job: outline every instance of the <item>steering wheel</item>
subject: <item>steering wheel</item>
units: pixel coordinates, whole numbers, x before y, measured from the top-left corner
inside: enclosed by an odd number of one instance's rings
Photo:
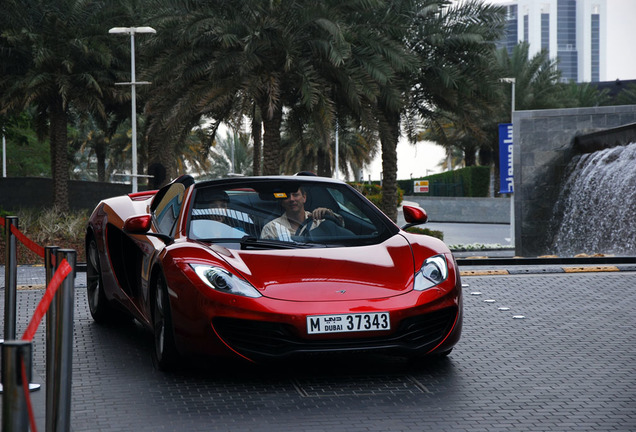
[[[326,214],[323,216],[323,220],[324,222],[328,221],[333,223],[337,225],[337,226],[341,226],[341,224],[337,218],[332,214]]]
[[[307,217],[295,232],[295,236],[308,236],[310,231],[313,224],[313,218],[311,217]],[[303,232],[304,228],[306,230]]]

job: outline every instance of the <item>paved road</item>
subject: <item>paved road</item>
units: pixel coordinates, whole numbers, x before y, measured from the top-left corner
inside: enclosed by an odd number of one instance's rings
[[[444,241],[448,246],[482,244],[499,245],[506,246],[511,244],[511,235],[510,224],[461,223],[429,222],[418,227],[423,228],[427,228],[433,230],[441,231],[444,236]],[[402,227],[405,223],[401,208],[399,208],[397,224]]]
[[[98,326],[91,321],[86,305],[86,288],[78,287],[76,293],[72,418],[73,431],[437,431],[636,431],[636,272],[594,273],[465,277],[465,318],[463,338],[448,359],[416,365],[400,358],[380,356],[322,356],[303,362],[251,367],[233,362],[208,361],[169,375],[154,371],[150,360],[151,336],[133,324],[112,328]],[[43,291],[30,289],[18,291],[18,334],[22,332]],[[36,380],[44,376],[44,331],[42,327],[35,337],[34,360]],[[42,412],[44,392],[33,393],[36,412]]]
[[[444,241],[448,246],[481,244],[486,245],[495,245],[508,246],[511,244],[510,237],[511,233],[509,224],[490,224],[468,223],[428,223],[420,227],[441,231],[444,235]]]

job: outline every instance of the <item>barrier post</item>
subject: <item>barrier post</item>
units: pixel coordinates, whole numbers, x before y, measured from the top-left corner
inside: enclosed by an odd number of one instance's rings
[[[30,341],[17,340],[5,340],[2,347],[2,378],[3,382],[2,415],[2,432],[28,432],[29,426],[29,422],[28,411],[26,401],[26,393],[29,389],[24,387],[23,382],[29,383],[31,380],[32,368],[32,346]],[[23,379],[22,360],[25,365],[26,380]]]
[[[54,326],[55,340],[52,391],[52,418],[46,421],[47,426],[51,425],[47,432],[61,432],[70,430],[70,420],[72,373],[73,320],[74,304],[74,291],[76,260],[76,251],[71,249],[58,249],[56,255],[56,263],[61,263],[65,258],[73,270],[64,280],[58,290],[52,303],[55,307],[56,321]],[[50,384],[47,379],[47,392],[48,394]],[[47,393],[47,408],[49,397]]]
[[[52,300],[46,315],[46,400],[45,431],[54,431],[53,426],[55,403],[53,397],[56,393],[54,388],[55,362],[55,348],[56,344],[55,331],[55,325],[57,321],[57,313],[56,302]],[[46,285],[49,286],[57,267],[58,262],[56,259],[57,250],[60,249],[56,246],[45,246],[44,260]]]
[[[4,336],[4,340],[16,340],[16,317],[17,285],[17,238],[12,234],[11,227],[13,226],[18,227],[18,218],[15,216],[7,216],[5,219],[5,243],[6,247],[5,268],[5,297]]]

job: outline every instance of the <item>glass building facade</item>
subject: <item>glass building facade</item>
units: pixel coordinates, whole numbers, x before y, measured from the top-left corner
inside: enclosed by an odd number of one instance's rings
[[[596,82],[600,81],[600,15],[597,13],[591,15],[591,28],[592,32],[591,37],[591,71],[592,81]]]
[[[603,47],[603,16],[606,0],[512,0],[505,5],[507,13],[506,33],[498,45],[507,49],[510,54],[518,42],[525,41],[530,42],[530,56],[542,50],[547,51],[551,58],[557,58],[563,81],[601,81],[601,59]]]

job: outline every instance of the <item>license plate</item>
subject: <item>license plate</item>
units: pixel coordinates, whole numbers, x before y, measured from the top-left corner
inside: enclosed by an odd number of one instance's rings
[[[390,330],[390,321],[388,312],[378,312],[374,313],[346,314],[307,316],[307,330],[308,334],[339,333],[346,332],[377,331],[386,330]]]

